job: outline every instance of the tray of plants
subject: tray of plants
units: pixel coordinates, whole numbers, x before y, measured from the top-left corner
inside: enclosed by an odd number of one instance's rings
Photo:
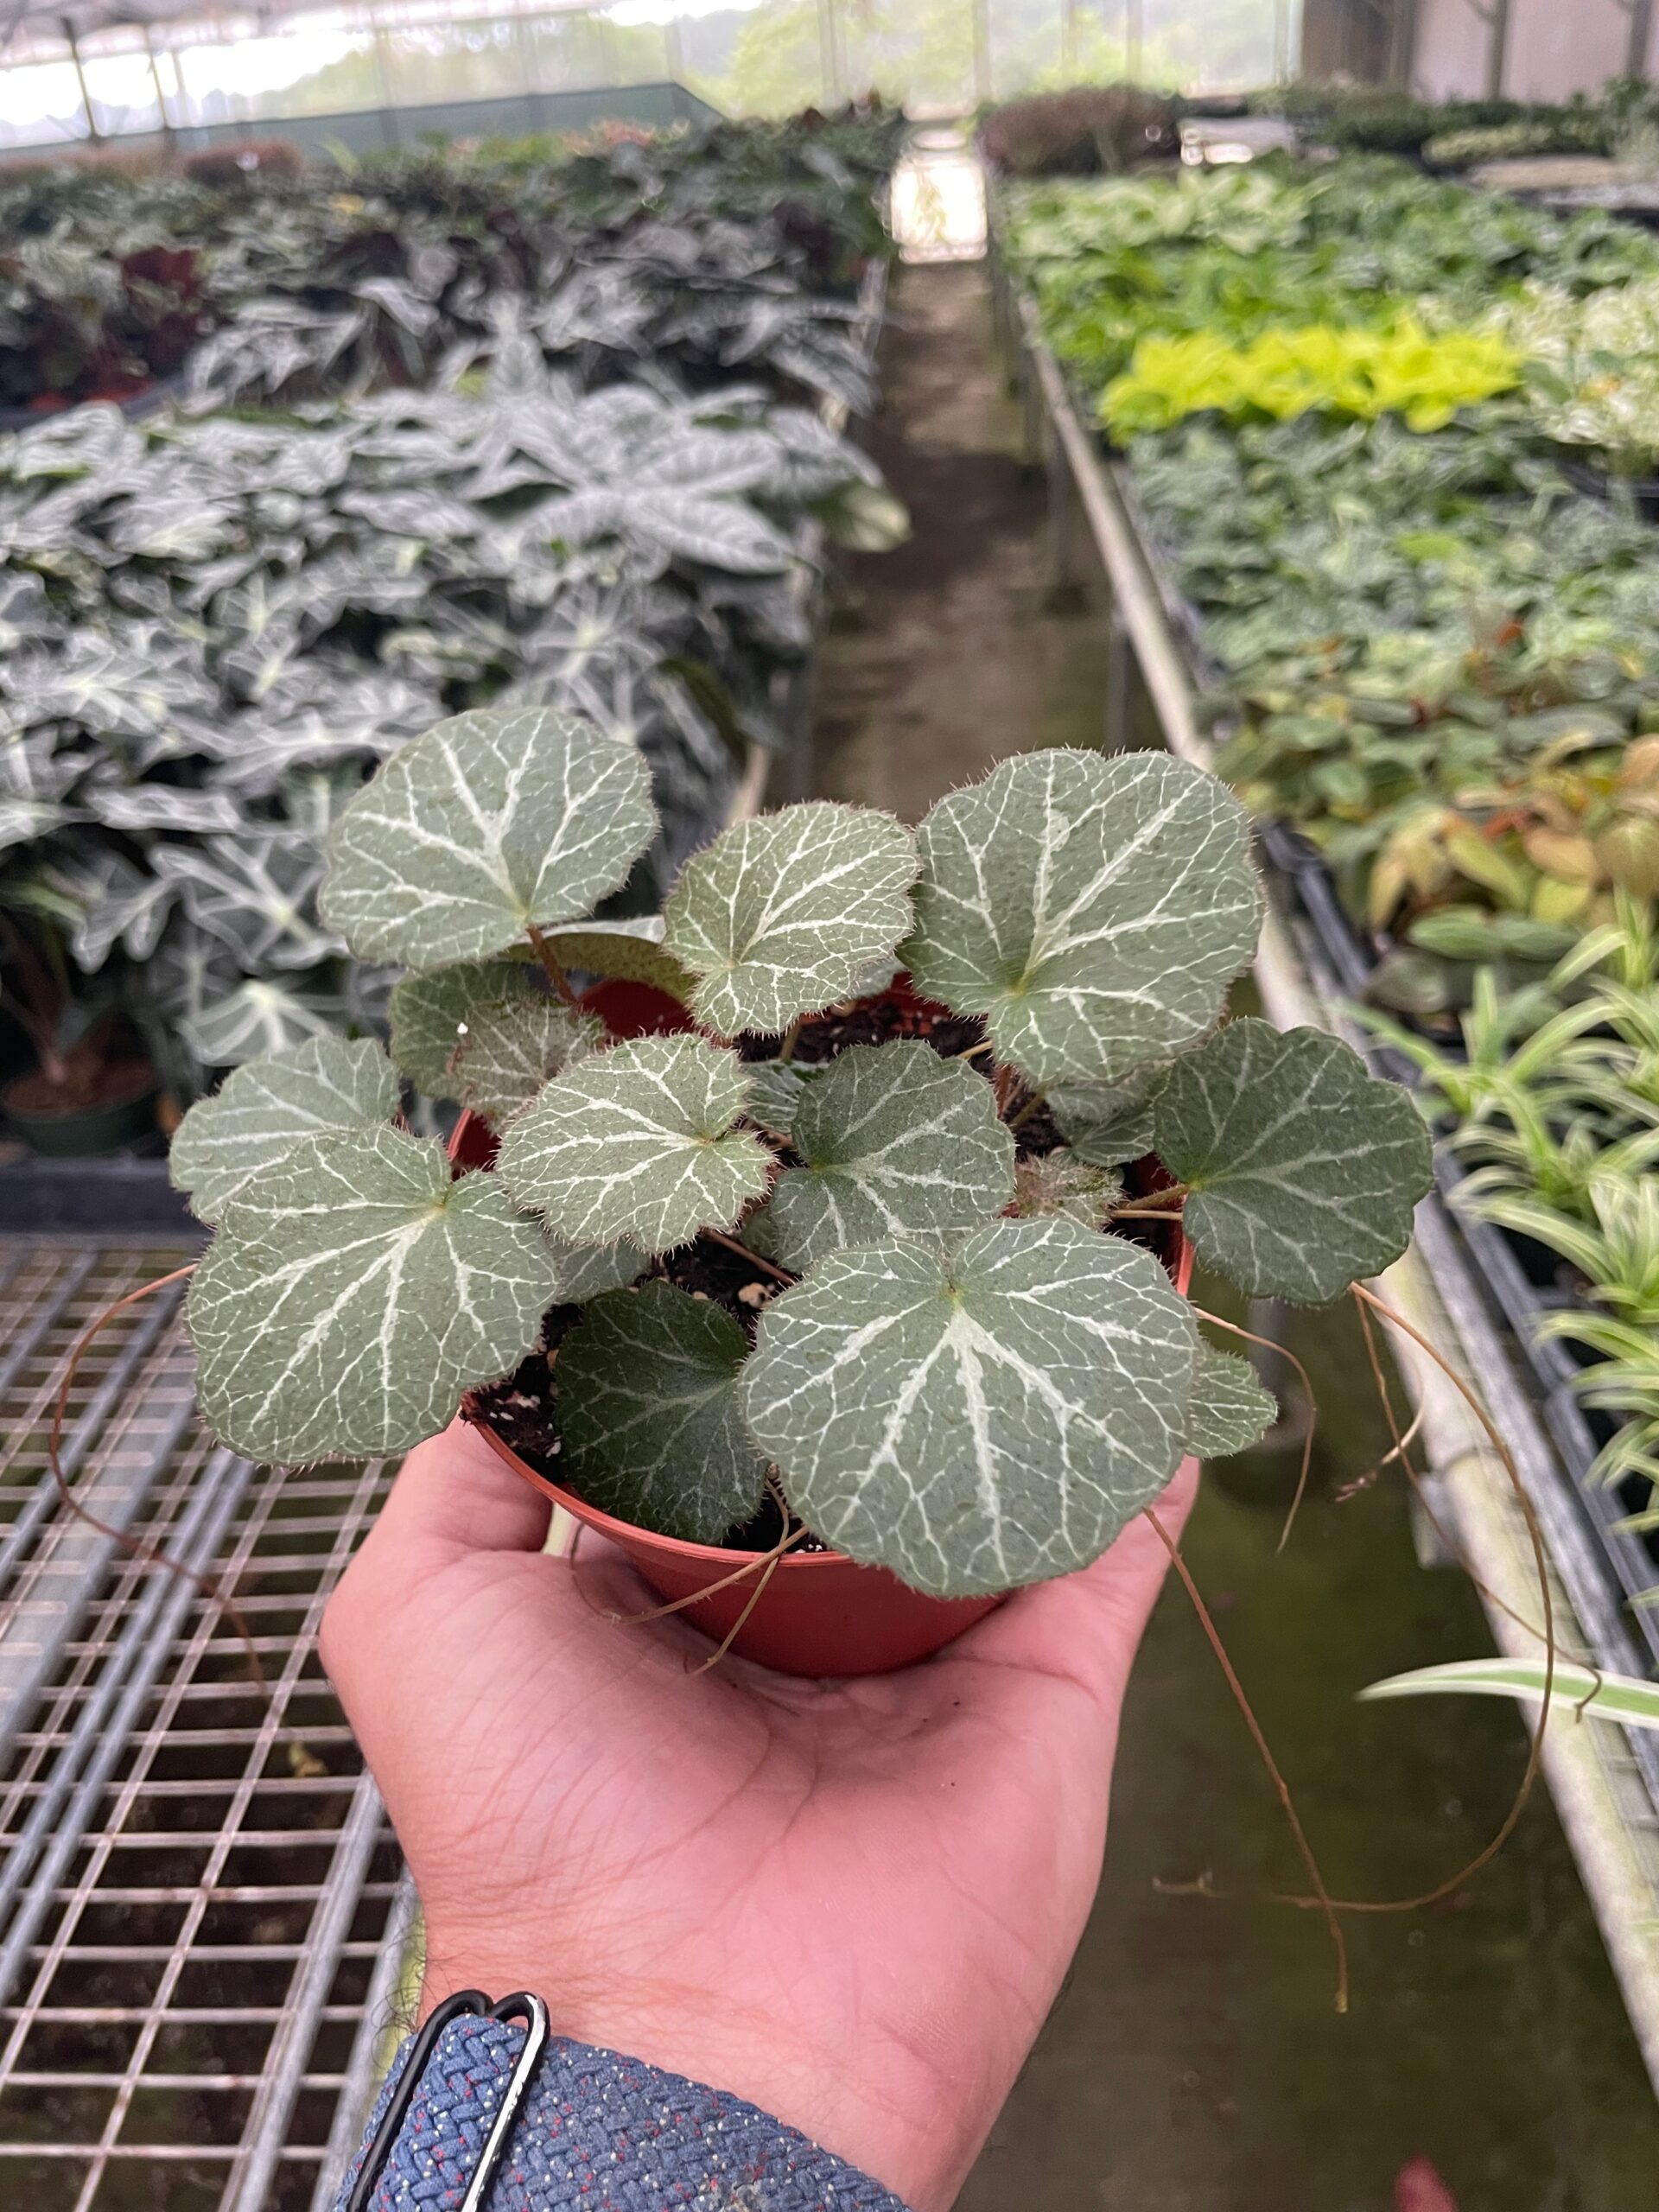
[[[1572,444],[1627,471],[1643,448],[1655,245],[1597,217],[1568,222],[1378,166],[1004,188],[996,233],[1035,343],[1053,342],[1084,464],[1116,487],[1116,511],[1215,715],[1217,767],[1240,791],[1340,994],[1370,1002],[1378,1048],[1421,1084],[1449,1143],[1440,1176],[1477,1272],[1530,1367],[1540,1402],[1566,1405],[1561,1447],[1624,1592],[1659,1583],[1659,1560],[1648,1554],[1647,1389],[1654,1322],[1605,1230],[1651,1121],[1643,1040],[1656,981],[1640,937],[1656,884],[1647,799],[1659,704],[1651,616],[1659,543],[1630,504],[1589,497],[1573,481]],[[1401,330],[1406,276],[1432,331],[1418,364],[1360,360],[1346,334]],[[1506,305],[1484,316],[1469,283],[1478,268],[1505,269]],[[1090,458],[1081,426],[1091,407],[1120,454]],[[1340,232],[1363,241],[1370,271],[1345,268]],[[1318,369],[1305,337],[1317,317],[1332,340]],[[1262,381],[1271,337],[1282,388]],[[1582,1413],[1599,1426],[1586,1464]]]
[[[1185,1291],[1189,1252],[1254,1296],[1325,1302],[1399,1255],[1431,1175],[1428,1135],[1411,1100],[1328,1033],[1220,1018],[1230,983],[1254,957],[1262,909],[1244,811],[1217,780],[1165,754],[1029,753],[940,802],[915,833],[880,811],[814,801],[734,825],[685,863],[659,912],[622,922],[593,917],[658,833],[645,766],[581,720],[540,709],[455,717],[405,746],[343,810],[331,834],[320,912],[363,960],[404,969],[391,995],[391,1048],[326,1037],[247,1063],[183,1119],[170,1166],[213,1237],[188,1293],[202,1411],[232,1449],[281,1462],[406,1449],[465,1410],[528,1479],[626,1543],[645,1580],[725,1646],[793,1671],[854,1673],[934,1649],[1011,1589],[1084,1566],[1158,1497],[1185,1459],[1243,1449],[1276,1414],[1245,1360],[1206,1337]],[[469,1116],[450,1148],[398,1122],[404,1084]]]
[[[13,1090],[6,1133],[25,1150],[1,1169],[8,1219],[22,1227],[74,1226],[99,1217],[136,1227],[177,1221],[156,1129],[222,1070],[278,1044],[384,1028],[388,980],[351,961],[315,909],[327,823],[378,760],[445,711],[495,700],[580,710],[638,748],[651,766],[660,830],[620,904],[652,905],[687,852],[755,798],[752,765],[784,741],[813,639],[809,583],[835,542],[870,544],[898,525],[870,464],[839,429],[868,398],[886,245],[872,196],[899,126],[887,115],[714,131],[700,167],[654,142],[560,164],[435,154],[378,168],[361,195],[327,191],[315,174],[176,189],[171,219],[201,225],[207,263],[259,252],[262,224],[284,235],[288,273],[349,270],[364,221],[397,238],[420,315],[382,271],[321,331],[271,340],[272,297],[226,311],[190,359],[191,407],[140,426],[111,406],[79,406],[0,442],[0,495],[10,549],[0,566],[1,694],[16,725],[0,880]],[[88,255],[109,254],[139,183],[61,184]],[[25,232],[53,212],[54,186],[38,177],[10,191]],[[33,1154],[109,1154],[119,1164],[55,1167]],[[72,577],[50,550],[68,531],[84,564]],[[387,316],[410,341],[394,362],[382,342]],[[459,242],[445,260],[435,236],[448,224]]]

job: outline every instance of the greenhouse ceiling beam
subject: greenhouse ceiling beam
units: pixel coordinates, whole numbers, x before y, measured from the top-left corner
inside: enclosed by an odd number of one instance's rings
[[[1653,0],[1625,0],[1630,16],[1630,27],[1626,58],[1626,74],[1633,78],[1644,77],[1648,73],[1652,18]]]

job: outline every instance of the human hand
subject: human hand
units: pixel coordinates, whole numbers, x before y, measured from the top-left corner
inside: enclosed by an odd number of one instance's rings
[[[550,1509],[461,1423],[410,1454],[379,1520],[327,1608],[322,1656],[389,1808],[425,1910],[428,1959],[423,2009],[456,1988],[531,1989],[547,1999],[555,2031],[741,2094],[883,2183],[920,2212],[941,2212],[952,2202],[1044,2020],[1077,1942],[1099,1877],[1119,1711],[1133,1656],[1167,1563],[1157,1534],[1140,1520],[1088,1571],[1021,1592],[932,1660],[895,1675],[829,1684],[784,1678],[733,1657],[696,1673],[711,1647],[678,1618],[618,1623],[658,1602],[613,1549],[584,1541],[578,1565],[540,1554]],[[1192,1494],[1179,1483],[1159,1507],[1164,1527],[1178,1529]]]

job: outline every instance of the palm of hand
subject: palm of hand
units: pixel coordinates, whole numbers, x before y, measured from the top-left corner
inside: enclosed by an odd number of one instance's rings
[[[548,1999],[556,2030],[740,2093],[871,2173],[924,2212],[949,2205],[1031,2045],[1070,1960],[1098,1878],[1118,1708],[1131,1659],[1165,1564],[1155,1533],[1137,1522],[1093,1570],[1017,1598],[926,1666],[836,1686],[789,1681],[732,1659],[696,1673],[710,1647],[677,1620],[618,1624],[654,1600],[611,1553],[569,1564],[539,1555],[547,1510],[473,1434],[459,1427],[410,1455],[391,1503],[329,1608],[323,1653],[403,1841],[427,1914],[429,2004],[454,1987],[532,1988]]]

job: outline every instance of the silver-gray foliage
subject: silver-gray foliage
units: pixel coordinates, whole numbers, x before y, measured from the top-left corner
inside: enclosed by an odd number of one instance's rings
[[[1167,1481],[1182,1455],[1197,1335],[1189,1313],[1150,1254],[1061,1218],[992,1223],[947,1255],[918,1242],[834,1254],[766,1308],[742,1385],[750,1428],[779,1469],[791,1502],[813,1531],[855,1558],[887,1566],[918,1589],[966,1596],[1062,1574],[1092,1560]]]
[[[626,1521],[688,1541],[711,1545],[753,1516],[761,1502],[767,1465],[743,1423],[737,1382],[750,1347],[742,1327],[718,1306],[660,1281],[598,1298],[559,1347],[556,1379],[559,1425],[568,1471],[588,1502]]]
[[[187,1306],[204,1414],[221,1440],[251,1459],[306,1461],[336,1453],[373,1453],[404,1450],[447,1425],[467,1389],[510,1371],[534,1345],[556,1280],[553,1256],[536,1224],[515,1211],[504,1183],[485,1173],[453,1179],[442,1146],[388,1128],[306,1141],[249,1182],[225,1211],[219,1235],[193,1280]]]
[[[1218,1019],[1227,988],[1255,951],[1262,899],[1250,858],[1248,820],[1237,801],[1217,780],[1169,756],[1053,751],[1018,756],[934,806],[918,832],[923,866],[915,893],[916,929],[900,953],[918,988],[963,1014],[983,1014],[998,1053],[1040,1086],[1074,1081],[1110,1084],[1192,1046]]]
[[[1275,1398],[1261,1384],[1247,1358],[1216,1349],[1199,1338],[1185,1434],[1186,1449],[1201,1459],[1221,1458],[1244,1451],[1257,1442],[1278,1417]]]
[[[1183,1220],[1198,1256],[1250,1294],[1321,1304],[1398,1258],[1410,1238],[1414,1207],[1433,1179],[1430,1141],[1425,1124],[1405,1090],[1370,1076],[1358,1055],[1338,1039],[1307,1027],[1281,1033],[1262,1020],[1236,1020],[1175,1065],[1155,1102],[1158,1151],[1168,1172],[1189,1188]]]
[[[395,960],[420,969],[495,956],[523,940],[529,930],[577,918],[622,883],[657,829],[648,773],[639,753],[602,735],[592,724],[542,709],[512,714],[468,713],[442,723],[395,756],[342,813],[329,837],[329,874],[321,904],[325,916],[361,958]]]
[[[998,1214],[1014,1198],[1014,1138],[999,1117],[990,1084],[964,1063],[943,1059],[920,1041],[897,1041],[880,1046],[854,1046],[804,1088],[790,1126],[791,1148],[804,1163],[782,1175],[771,1196],[770,1211],[778,1257],[799,1272],[836,1249],[919,1235],[938,1237],[973,1228]]]
[[[772,1155],[757,1137],[734,1126],[746,1106],[747,1082],[736,1055],[690,1036],[638,1039],[585,1059],[550,1084],[505,1131],[497,1170],[520,1204],[542,1214],[551,1228],[574,1243],[605,1245],[624,1238],[650,1252],[663,1252],[690,1241],[701,1229],[730,1230],[747,1205],[765,1194],[771,1177]]]
[[[288,1053],[249,1061],[234,1071],[217,1094],[192,1106],[173,1137],[168,1169],[175,1186],[190,1194],[192,1209],[201,1220],[213,1224],[251,1180],[306,1140],[386,1124],[397,1111],[398,1097],[396,1074],[378,1043],[326,1036],[311,1039]]]

